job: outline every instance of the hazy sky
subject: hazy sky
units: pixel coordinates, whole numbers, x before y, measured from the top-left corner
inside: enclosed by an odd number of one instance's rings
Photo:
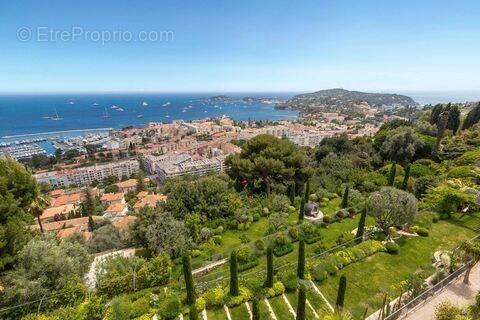
[[[154,1],[87,0],[77,1],[0,0],[0,92],[107,91],[307,91],[336,87],[351,89],[385,91],[426,90],[480,90],[480,1],[445,0],[364,0],[266,1],[190,0]],[[157,41],[161,36],[169,41]]]

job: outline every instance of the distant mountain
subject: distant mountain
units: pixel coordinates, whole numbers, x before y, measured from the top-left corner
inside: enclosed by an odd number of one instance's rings
[[[356,113],[355,110],[361,108],[372,108],[379,109],[383,107],[395,107],[416,106],[419,104],[408,96],[396,94],[376,93],[370,93],[353,91],[337,88],[333,89],[323,90],[311,93],[297,95],[290,99],[284,103],[280,103],[275,107],[282,109],[290,109],[299,110],[304,113],[331,112],[349,113],[351,112]]]

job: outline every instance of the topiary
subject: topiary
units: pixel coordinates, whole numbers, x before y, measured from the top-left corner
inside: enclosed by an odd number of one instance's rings
[[[389,242],[385,244],[385,247],[388,253],[391,254],[398,254],[400,249],[399,245],[394,242]]]

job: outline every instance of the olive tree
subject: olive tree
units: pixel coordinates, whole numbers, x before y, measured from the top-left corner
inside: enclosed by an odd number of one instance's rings
[[[389,227],[407,225],[413,222],[413,220],[418,210],[416,198],[411,194],[402,190],[397,189],[393,187],[384,187],[379,191],[371,194],[366,203],[366,209],[368,214],[374,217],[377,223],[378,227],[382,229],[385,234],[388,234]]]

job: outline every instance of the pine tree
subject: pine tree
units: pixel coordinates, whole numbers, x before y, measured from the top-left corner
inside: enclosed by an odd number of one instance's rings
[[[300,279],[304,279],[305,277],[305,244],[304,240],[300,240],[299,243],[298,259],[297,270],[297,277]]]
[[[199,316],[197,308],[195,304],[196,303],[194,303],[190,305],[189,314],[189,319],[192,320],[199,320]]]
[[[395,181],[396,171],[396,162],[392,163],[389,174],[388,183],[389,186],[393,186]]]
[[[337,310],[342,309],[344,305],[344,302],[346,290],[347,280],[345,275],[340,276],[338,291],[337,293],[336,308]]]
[[[137,182],[136,189],[137,193],[141,191],[144,191],[146,188],[144,180],[146,176],[145,177],[145,173],[141,170],[140,169],[137,173],[136,178]]]
[[[341,207],[343,208],[347,208],[348,206],[349,187],[348,185],[347,185],[344,191],[343,196]]]
[[[305,200],[306,199],[302,198],[299,210],[298,223],[299,224],[304,220],[305,208]]]
[[[273,286],[274,269],[273,264],[273,250],[271,246],[269,246],[266,253],[267,255],[267,275],[265,285],[265,287],[270,288],[274,287]]]
[[[87,188],[85,192],[85,198],[82,204],[83,214],[89,216],[94,216],[98,214],[97,212],[97,208],[95,202],[94,196],[93,196],[90,188]]]
[[[407,190],[408,186],[409,177],[410,173],[410,166],[408,163],[405,167],[405,171],[404,178],[402,184],[402,190]]]
[[[290,201],[292,206],[296,205],[295,204],[295,195],[296,189],[295,191],[296,187],[295,182],[292,182],[290,186],[289,195]]]
[[[232,251],[230,257],[230,295],[233,296],[238,296],[239,292],[238,275],[238,271],[237,256],[235,251]]]
[[[365,228],[366,217],[367,213],[365,208],[364,208],[361,213],[360,219],[358,225],[356,236],[356,243],[358,244],[362,242]]]
[[[194,285],[194,279],[193,281],[191,262],[190,256],[189,254],[185,254],[182,258],[183,270],[185,283],[187,294],[187,303],[190,305],[195,304],[196,297]]]
[[[89,215],[88,218],[88,230],[89,232],[93,232],[96,228],[95,223],[91,215]]]
[[[259,320],[262,318],[260,318],[259,301],[258,299],[254,299],[252,303],[252,319],[255,320]]]
[[[306,298],[306,291],[304,287],[302,286],[301,286],[298,292],[298,301],[296,319],[299,320],[305,320],[306,318],[305,314]]]
[[[305,190],[305,203],[308,203],[309,202],[310,190],[310,180],[307,180]]]

